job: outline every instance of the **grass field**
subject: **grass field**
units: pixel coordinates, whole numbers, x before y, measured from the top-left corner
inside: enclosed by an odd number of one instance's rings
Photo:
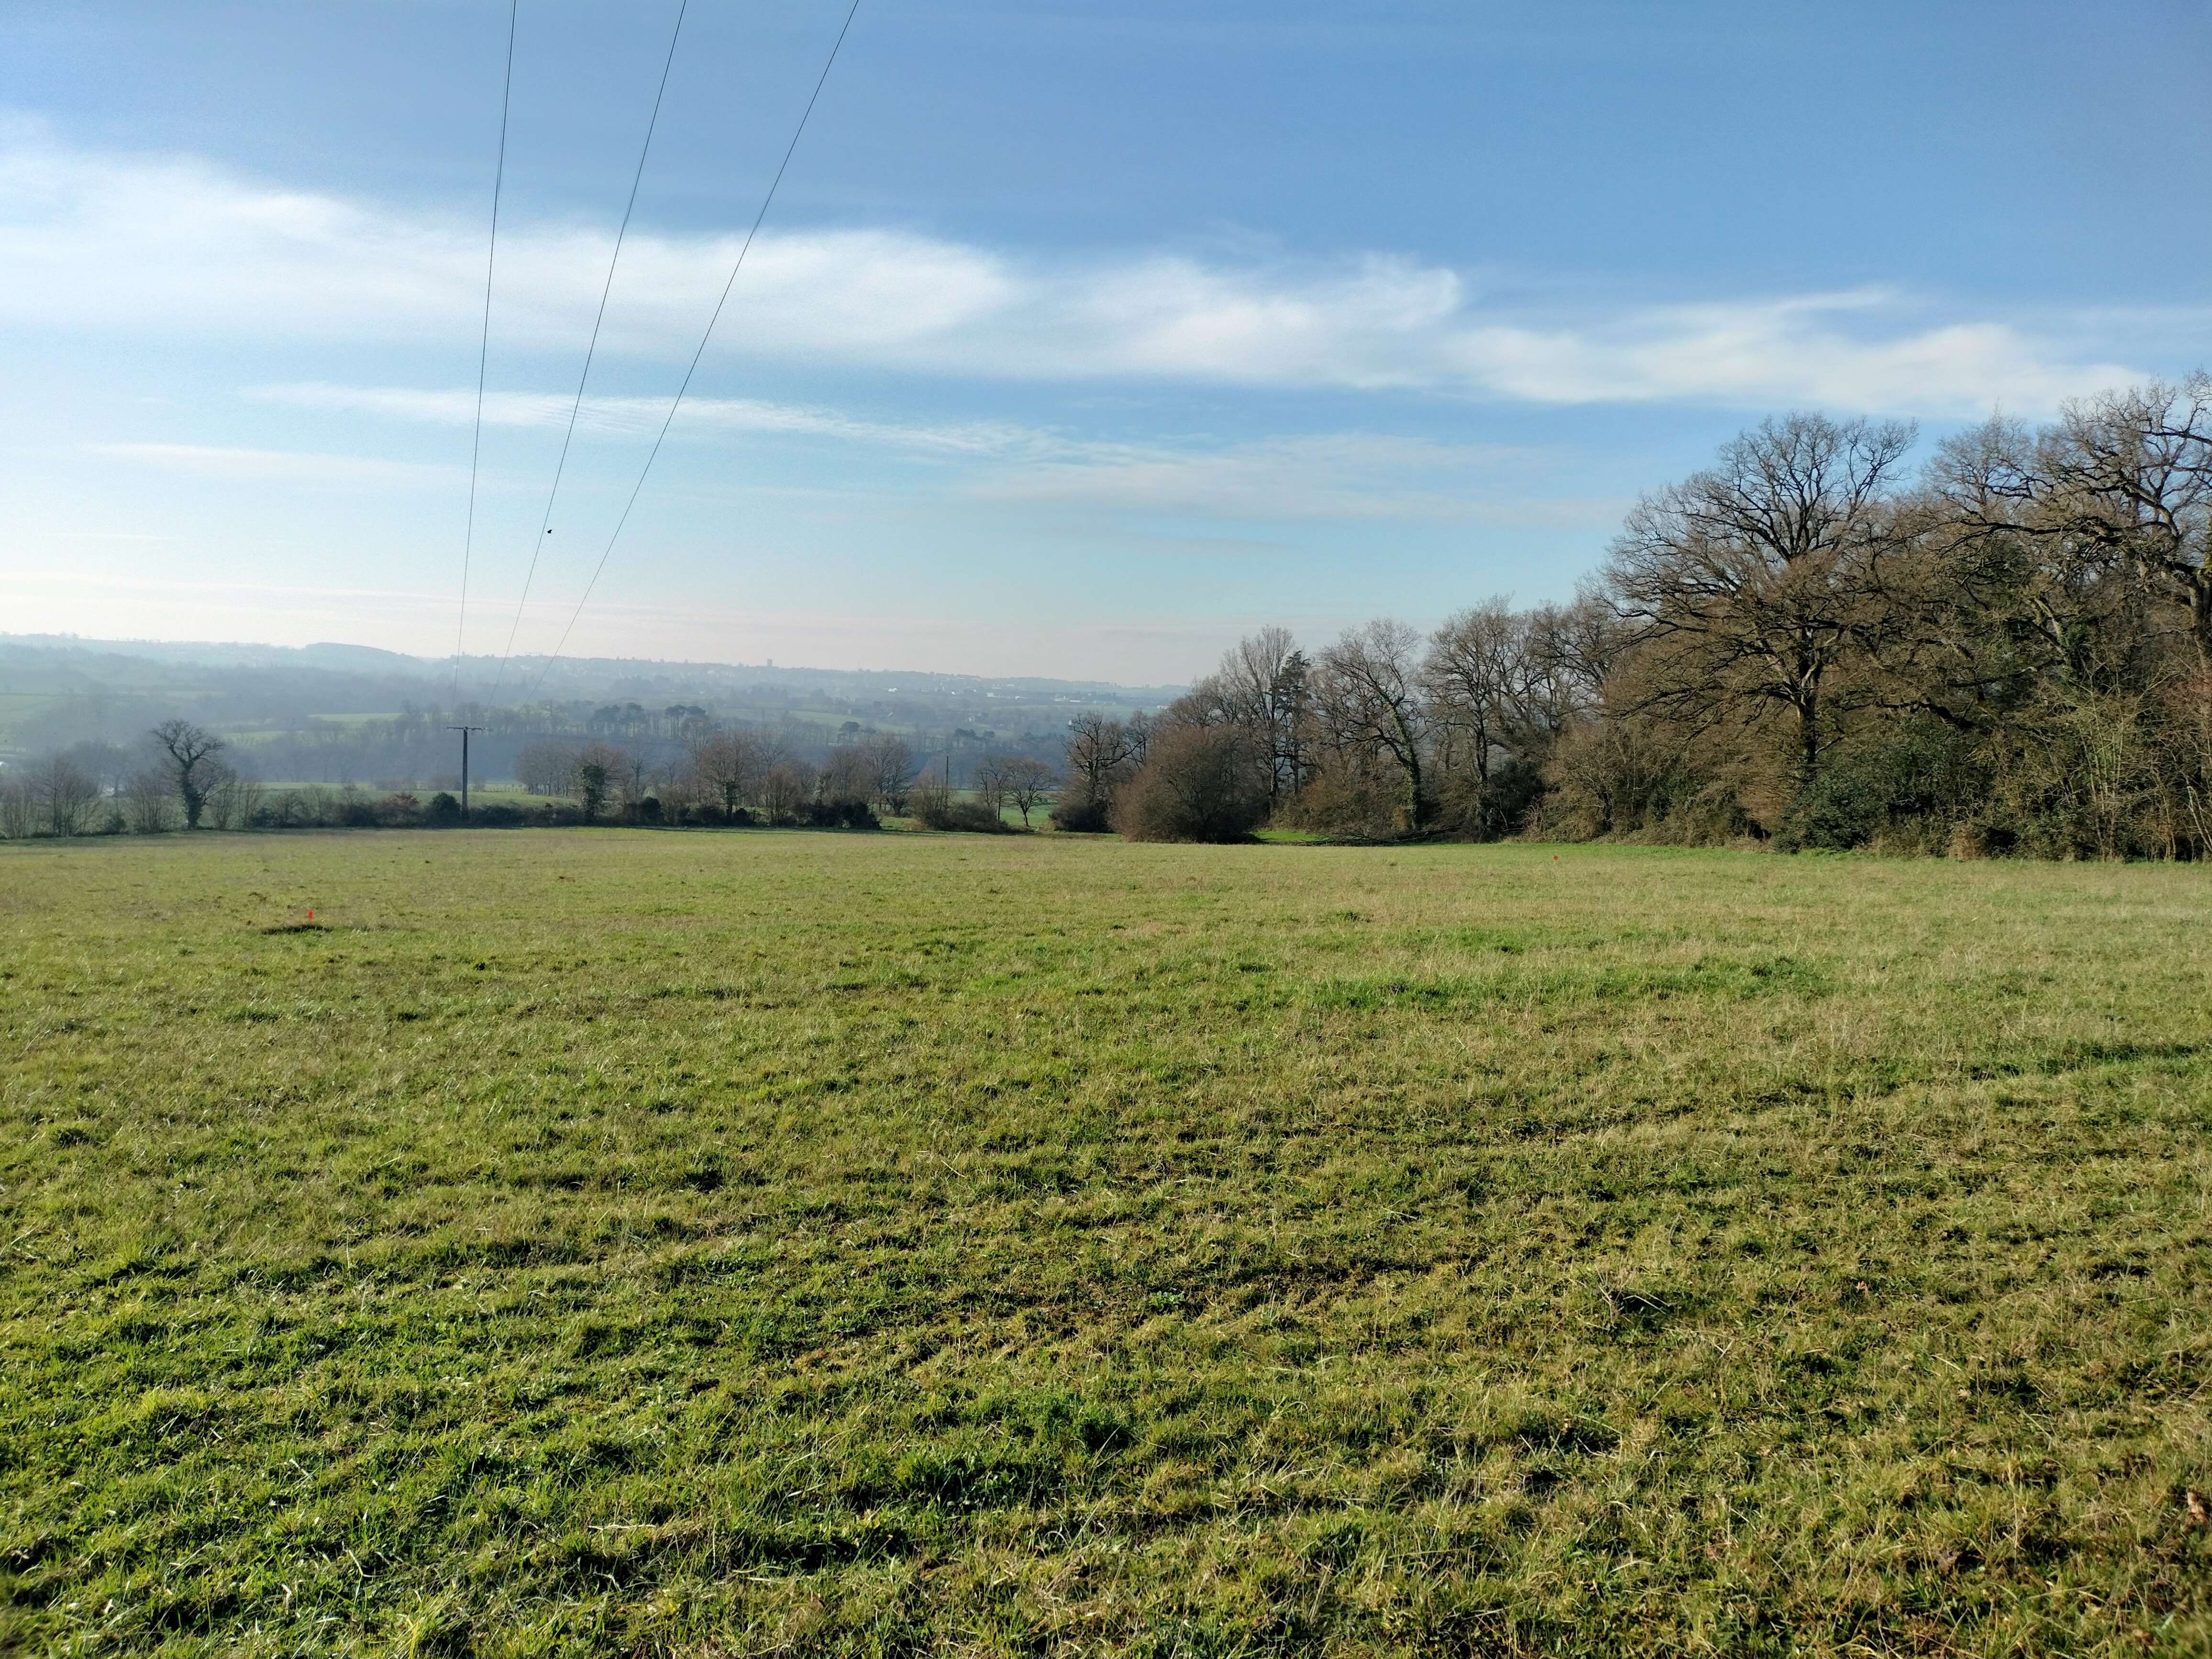
[[[1169,848],[1076,838],[607,831],[215,836],[0,848],[0,1647],[64,1653],[1569,1652],[2205,1654],[2212,1643],[2212,885],[2199,869],[1887,862],[1581,848]]]

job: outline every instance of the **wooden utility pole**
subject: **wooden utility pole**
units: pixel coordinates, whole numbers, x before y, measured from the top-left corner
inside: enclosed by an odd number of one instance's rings
[[[464,725],[447,726],[447,730],[458,731],[462,736],[461,794],[461,811],[465,818],[468,816],[470,789],[470,733],[485,730],[483,726]]]

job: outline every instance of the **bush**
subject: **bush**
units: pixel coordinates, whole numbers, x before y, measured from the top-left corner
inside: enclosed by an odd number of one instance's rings
[[[1442,787],[1437,827],[1448,832],[1482,841],[1503,840],[1525,826],[1545,793],[1545,781],[1540,767],[1518,757],[1506,760],[1485,778],[1469,771],[1448,774]]]
[[[1170,729],[1154,737],[1145,767],[1116,795],[1112,813],[1113,826],[1129,840],[1231,843],[1247,840],[1267,816],[1267,802],[1256,773],[1249,741],[1240,731],[1226,726],[1191,726]]]
[[[981,833],[1013,833],[1013,828],[1005,823],[1000,814],[981,802],[961,799],[938,787],[916,790],[913,803],[915,820],[931,830]]]
[[[816,803],[805,813],[805,821],[810,827],[830,829],[872,830],[880,829],[880,822],[870,805],[862,799]]]
[[[432,797],[427,810],[427,821],[436,825],[448,825],[459,823],[462,816],[459,802],[451,793],[441,791]]]
[[[1879,843],[1887,850],[1942,852],[1951,847],[1954,827],[1972,813],[1990,788],[1987,770],[1976,758],[1972,739],[1929,716],[1913,715],[1881,722],[1832,749],[1814,781],[1790,800],[1775,842],[1785,851],[1809,848],[1848,849]]]
[[[1765,831],[1746,807],[1737,780],[1723,767],[1712,766],[1691,734],[1647,719],[1622,714],[1570,727],[1556,742],[1548,777],[1553,793],[1534,804],[1543,833],[1571,838],[1607,837],[1664,844],[1717,845],[1765,836]]]
[[[1297,827],[1332,836],[1364,839],[1389,839],[1397,834],[1397,815],[1404,796],[1403,781],[1395,767],[1371,757],[1330,755],[1315,770],[1286,816]]]
[[[1070,833],[1107,833],[1112,830],[1109,801],[1085,797],[1069,797],[1058,801],[1050,811],[1050,821],[1056,830]]]

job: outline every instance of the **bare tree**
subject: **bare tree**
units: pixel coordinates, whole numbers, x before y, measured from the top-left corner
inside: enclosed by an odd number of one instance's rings
[[[877,776],[872,757],[857,746],[841,746],[831,750],[817,783],[818,796],[825,805],[840,807],[860,807],[871,801],[876,793]]]
[[[1573,724],[1595,717],[1601,708],[1606,688],[1627,647],[1629,634],[1601,592],[1590,588],[1569,605],[1542,605],[1527,615],[1528,676],[1517,718],[1550,745]]]
[[[1881,675],[1884,706],[1894,710],[1927,712],[1959,732],[1990,729],[2048,678],[2093,689],[2100,681],[2112,637],[2133,634],[2126,616],[2143,598],[2124,562],[2109,550],[2045,532],[2041,506],[2018,488],[2035,475],[2036,436],[2017,422],[1995,419],[1942,442],[1927,468],[1924,489],[1900,507],[1896,549],[1877,568],[1876,591],[1884,625],[1868,635],[1869,651]]]
[[[1399,778],[1398,799],[1392,817],[1401,833],[1423,828],[1429,816],[1430,800],[1423,766],[1428,718],[1420,696],[1420,634],[1410,625],[1391,619],[1380,619],[1349,630],[1323,653],[1316,691],[1316,709],[1330,743],[1363,757],[1385,756]]]
[[[1455,830],[1488,839],[1509,834],[1521,825],[1545,793],[1542,766],[1550,757],[1566,715],[1547,647],[1539,646],[1539,623],[1553,620],[1536,612],[1517,612],[1501,597],[1453,616],[1433,635],[1422,668],[1422,686],[1428,711],[1439,816]]]
[[[206,814],[209,823],[217,830],[248,828],[263,793],[260,783],[227,765],[218,765],[210,777],[206,797]]]
[[[767,772],[761,788],[761,802],[773,822],[785,824],[795,821],[815,798],[815,779],[812,769],[803,761],[787,757],[778,760]]]
[[[149,768],[133,774],[126,782],[123,793],[130,830],[141,834],[161,833],[172,828],[171,804],[175,793],[172,781],[163,773]]]
[[[1006,798],[1019,811],[1025,829],[1031,826],[1031,813],[1050,797],[1057,781],[1052,769],[1042,762],[1029,757],[1011,757],[1003,763],[1001,781]]]
[[[1224,677],[1219,672],[1195,681],[1187,692],[1160,713],[1159,722],[1170,726],[1201,726],[1247,723],[1250,717]]]
[[[552,738],[525,745],[518,752],[514,764],[515,777],[532,795],[556,795],[566,793],[573,785],[577,753],[572,745]]]
[[[98,794],[98,784],[69,757],[55,754],[36,763],[30,775],[30,787],[44,832],[57,836],[73,836],[84,831]]]
[[[153,739],[168,757],[177,792],[182,802],[188,830],[198,828],[208,796],[215,781],[216,758],[226,746],[223,740],[182,718],[165,720],[152,730]]]
[[[1139,710],[1122,724],[1131,765],[1140,768],[1148,760],[1151,744],[1158,728],[1158,722],[1149,712]]]
[[[1085,802],[1103,805],[1109,801],[1115,788],[1139,763],[1138,748],[1127,725],[1095,714],[1079,716],[1069,723],[1070,736],[1066,746],[1066,769],[1071,784]]]
[[[2057,544],[2061,563],[2077,568],[2124,567],[2181,613],[2201,666],[2212,667],[2212,374],[2200,370],[2179,386],[2158,382],[2067,405],[2059,422],[2030,444],[2021,429],[1998,422],[1951,444],[1939,465],[1949,503],[1966,526]]]
[[[760,733],[742,730],[714,733],[695,744],[690,758],[692,769],[703,788],[717,800],[726,819],[758,796],[758,792],[777,756],[777,745]]]
[[[10,768],[0,772],[0,834],[12,839],[26,838],[39,833],[40,816],[30,777],[21,769]]]
[[[868,758],[873,772],[873,799],[882,810],[896,814],[903,811],[916,774],[916,762],[906,740],[889,732],[871,736],[859,747]]]
[[[611,775],[615,783],[617,798],[627,814],[635,821],[650,792],[650,766],[643,754],[635,749],[618,749],[611,764]]]
[[[1446,769],[1470,769],[1477,780],[1487,780],[1513,747],[1530,679],[1528,617],[1514,611],[1504,598],[1495,598],[1450,617],[1433,635],[1421,669],[1421,683],[1429,707],[1432,727],[1443,749],[1440,759]]]
[[[93,781],[98,797],[120,799],[134,770],[143,759],[118,744],[89,739],[74,744],[65,751],[66,757]]]
[[[979,802],[994,816],[1002,813],[1007,794],[1006,768],[1012,757],[1000,753],[988,752],[975,763],[970,774],[970,784]]]
[[[1230,718],[1253,732],[1266,767],[1270,811],[1299,792],[1310,771],[1310,669],[1289,630],[1272,625],[1245,639],[1226,653],[1214,679],[1222,707]]]
[[[1838,672],[1874,619],[1868,602],[1890,531],[1887,495],[1893,475],[1916,435],[1909,423],[1836,422],[1820,415],[1796,414],[1748,431],[1723,448],[1717,465],[1639,502],[1613,546],[1607,568],[1608,586],[1622,616],[1635,624],[1651,674],[1646,702],[1700,719],[1781,712],[1794,719],[1796,781],[1809,786],[1838,720],[1829,698]]]

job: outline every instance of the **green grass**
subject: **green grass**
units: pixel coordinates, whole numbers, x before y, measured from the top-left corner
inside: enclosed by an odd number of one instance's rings
[[[64,1653],[1383,1652],[2203,1653],[2212,1650],[2212,1538],[2190,1505],[2212,1486],[2212,889],[2197,869],[1902,863],[1589,848],[1149,848],[1085,838],[599,831],[214,836],[0,848],[0,1648]]]

